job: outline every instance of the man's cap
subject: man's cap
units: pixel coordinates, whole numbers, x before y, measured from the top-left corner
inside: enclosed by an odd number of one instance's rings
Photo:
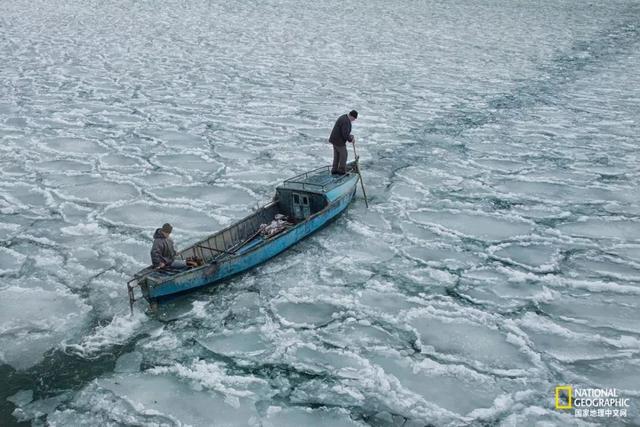
[[[162,230],[165,233],[170,234],[172,232],[172,228],[171,224],[167,223],[165,223],[162,227],[161,231]]]
[[[356,120],[358,116],[358,112],[355,110],[351,110],[349,114],[350,115],[354,118],[356,118]]]

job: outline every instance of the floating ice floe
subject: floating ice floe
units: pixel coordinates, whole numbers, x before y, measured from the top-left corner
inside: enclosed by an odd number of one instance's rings
[[[264,353],[269,350],[271,346],[259,329],[255,328],[246,329],[242,331],[227,331],[222,333],[208,334],[207,336],[197,339],[199,343],[209,350],[215,353],[231,357],[248,358],[254,358]]]
[[[186,201],[189,203],[195,202],[200,205],[208,204],[221,206],[238,205],[244,206],[254,204],[256,200],[254,193],[238,185],[227,185],[227,186],[194,184],[189,186],[181,185],[175,185],[158,188],[152,191],[159,200],[177,200],[182,202]]]
[[[500,245],[489,249],[489,253],[497,259],[510,263],[538,272],[548,272],[558,269],[561,256],[561,250],[558,244],[544,243],[524,243]]]
[[[71,185],[59,188],[57,191],[63,198],[74,201],[81,201],[93,203],[110,203],[137,199],[140,195],[138,188],[130,183],[123,183],[115,182],[102,178],[96,178],[92,180],[86,180],[82,183],[75,185]]]
[[[61,341],[80,334],[87,320],[87,316],[91,308],[78,296],[61,287],[54,290],[46,290],[38,288],[24,288],[13,286],[0,290],[0,299],[4,308],[0,312],[0,360],[16,369],[28,369],[41,361],[48,350],[58,347]]]
[[[262,427],[297,427],[301,426],[312,427],[363,427],[367,425],[363,422],[353,420],[347,410],[340,408],[319,408],[315,409],[300,407],[288,407],[270,406],[267,410],[266,416],[260,420]]]
[[[115,369],[114,367],[114,372],[119,373],[132,373],[140,371],[140,367],[143,359],[143,355],[139,352],[135,351],[134,352],[126,353],[122,355],[117,359]]]
[[[626,357],[640,350],[640,340],[629,335],[615,336],[598,334],[598,329],[593,329],[585,325],[576,324],[558,319],[554,320],[532,313],[528,313],[515,322],[526,332],[536,351],[541,352],[563,363],[576,363],[582,361],[590,361]]]
[[[187,207],[178,207],[140,201],[131,203],[123,204],[107,208],[103,214],[105,219],[114,224],[140,227],[151,230],[158,227],[167,222],[172,223],[179,233],[181,230],[205,232],[211,232],[219,228],[219,224],[213,218],[201,211]]]
[[[0,247],[0,275],[14,274],[20,271],[21,268],[27,257],[21,253],[6,247]]]
[[[82,138],[68,137],[58,137],[44,140],[42,148],[48,151],[51,151],[55,153],[63,153],[75,155],[84,155],[101,154],[106,152],[106,148],[96,141]]]
[[[530,234],[534,228],[532,223],[523,219],[469,212],[414,211],[409,214],[410,218],[419,223],[435,227],[435,229],[483,240],[494,241],[513,239],[519,236],[525,236]]]
[[[598,239],[614,239],[629,242],[640,240],[640,223],[630,219],[623,219],[608,217],[610,218],[585,218],[578,221],[561,224],[557,227],[561,232],[571,236]]]
[[[183,172],[183,171],[202,172],[209,174],[218,173],[224,169],[224,165],[221,163],[203,156],[194,154],[160,154],[155,157],[155,160],[163,167]]]
[[[81,223],[76,225],[64,227],[61,228],[61,231],[66,234],[73,236],[85,236],[100,235],[104,235],[108,232],[105,229],[101,228],[99,224],[94,222],[95,223]]]
[[[284,325],[308,328],[312,328],[328,324],[334,319],[334,316],[340,312],[342,308],[333,304],[325,302],[296,302],[282,301],[274,304],[274,311],[277,317]]]

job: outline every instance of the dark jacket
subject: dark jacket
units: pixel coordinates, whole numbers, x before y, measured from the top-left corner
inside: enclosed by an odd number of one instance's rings
[[[347,141],[351,142],[353,139],[353,135],[351,135],[351,131],[352,127],[351,122],[347,114],[346,114],[339,117],[336,122],[330,135],[329,140],[333,145],[340,146],[345,146]]]
[[[150,252],[153,266],[156,267],[163,263],[168,266],[171,265],[175,258],[176,253],[172,239],[166,238],[160,229],[156,229],[154,236],[154,240],[152,248]]]

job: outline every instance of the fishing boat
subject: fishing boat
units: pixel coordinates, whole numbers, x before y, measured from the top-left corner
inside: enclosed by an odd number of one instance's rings
[[[358,158],[347,165],[347,173],[343,175],[332,175],[328,166],[312,170],[286,180],[276,188],[276,192],[272,201],[245,218],[188,247],[177,254],[176,259],[197,259],[201,265],[186,269],[167,267],[160,269],[149,266],[136,273],[127,284],[131,310],[140,293],[147,300],[153,312],[162,303],[182,294],[217,283],[250,269],[277,255],[321,228],[342,213],[353,199],[359,177]]]

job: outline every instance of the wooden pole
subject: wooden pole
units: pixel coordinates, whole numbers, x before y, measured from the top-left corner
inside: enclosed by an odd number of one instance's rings
[[[352,143],[354,154],[355,160],[356,170],[358,174],[361,185],[361,187],[363,194],[366,206],[368,209],[368,201],[363,181],[362,176],[360,172],[359,161],[359,157],[357,154],[355,146],[355,142]]]

